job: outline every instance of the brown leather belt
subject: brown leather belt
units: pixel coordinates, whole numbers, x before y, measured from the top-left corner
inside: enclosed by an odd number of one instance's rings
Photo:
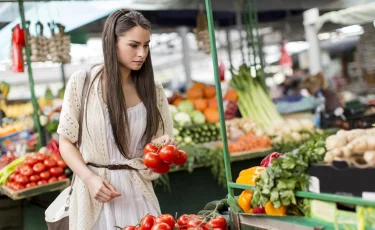
[[[89,166],[91,166],[97,168],[107,168],[109,170],[137,170],[132,167],[128,165],[102,165],[89,162],[89,163],[86,164]]]

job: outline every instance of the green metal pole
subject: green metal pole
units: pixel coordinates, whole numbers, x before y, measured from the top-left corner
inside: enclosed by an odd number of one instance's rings
[[[255,48],[256,46],[256,42],[254,38],[254,28],[255,28],[253,23],[254,23],[253,17],[253,13],[252,4],[251,5],[252,0],[248,0],[247,3],[248,12],[249,16],[249,25],[250,35],[253,58],[253,66],[255,69],[256,71],[257,61],[256,62],[257,53]]]
[[[218,64],[216,44],[213,15],[212,10],[211,0],[206,0],[206,10],[208,22],[208,27],[210,40],[210,44],[214,71],[214,75],[216,90],[216,95],[218,103],[218,107],[220,120],[220,127],[223,146],[224,163],[225,165],[227,181],[228,185],[231,181],[232,183],[232,178],[230,160],[228,148],[228,144],[227,140],[224,113],[222,98],[221,84],[219,76],[218,68]],[[228,186],[228,191],[229,195],[234,196],[234,192],[232,187]]]
[[[26,54],[26,58],[28,73],[30,90],[31,94],[31,99],[34,111],[33,115],[36,129],[38,133],[38,149],[42,147],[43,145],[43,140],[40,122],[38,113],[39,109],[39,108],[35,94],[34,87],[34,83],[33,74],[31,66],[31,61],[30,57],[31,55],[29,43],[28,39],[28,35],[29,34],[25,33],[26,47],[25,45]],[[23,29],[27,28],[26,27],[23,0],[18,0],[21,19],[21,24]]]

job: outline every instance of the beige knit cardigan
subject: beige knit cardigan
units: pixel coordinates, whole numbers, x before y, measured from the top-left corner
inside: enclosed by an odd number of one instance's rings
[[[100,69],[97,67],[91,71],[90,86],[90,90],[86,99],[85,104],[87,112],[87,116],[83,118],[82,131],[82,143],[80,149],[82,155],[85,162],[90,162],[98,164],[109,164],[107,147],[104,111],[104,103],[102,95],[101,78],[93,79]],[[81,104],[81,99],[86,72],[83,69],[72,74],[67,84],[63,104],[60,120],[57,132],[67,138],[74,144],[78,139],[79,127],[78,123]],[[101,211],[103,204],[91,197],[88,190],[82,180],[76,177],[73,192],[70,200],[69,217],[70,230],[88,230],[92,229]],[[134,182],[141,190],[144,197],[158,210],[160,210],[158,201],[154,192],[151,181],[158,178],[158,174],[153,173],[144,166],[142,159],[138,158],[127,161],[128,165],[139,170],[131,171]],[[161,84],[156,83],[157,95],[157,106],[161,114],[164,124],[164,134],[161,125],[155,138],[159,137],[165,134],[172,136],[173,132],[173,124],[166,97]],[[107,179],[107,169],[90,167],[91,170],[101,177]]]

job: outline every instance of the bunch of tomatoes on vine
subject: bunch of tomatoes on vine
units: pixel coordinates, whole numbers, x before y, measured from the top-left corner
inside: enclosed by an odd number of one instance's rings
[[[176,222],[174,217],[169,214],[163,214],[156,217],[152,215],[147,215],[142,219],[138,225],[134,226],[129,226],[123,227],[115,226],[122,230],[186,230],[190,229],[203,230],[228,230],[227,223],[226,219],[223,216],[215,214],[213,211],[210,215],[203,216],[192,214],[184,214],[179,217]]]
[[[155,173],[162,174],[168,173],[170,171],[171,165],[182,165],[186,163],[188,156],[186,152],[177,148],[176,146],[172,145],[154,144],[150,143],[145,146],[143,159],[145,166]]]

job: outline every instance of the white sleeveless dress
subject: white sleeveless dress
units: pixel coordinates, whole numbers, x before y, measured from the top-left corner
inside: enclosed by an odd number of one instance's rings
[[[94,226],[93,230],[110,230],[115,229],[114,226],[124,227],[130,225],[136,225],[146,214],[159,215],[159,210],[156,210],[153,205],[144,198],[140,189],[133,181],[131,175],[128,170],[108,170],[108,178],[113,187],[122,195],[104,204],[103,208]],[[142,102],[135,106],[127,109],[130,134],[129,146],[130,152],[130,158],[140,158],[143,154],[143,150],[141,144],[141,139],[146,127],[147,110]],[[107,143],[108,147],[109,159],[110,164],[123,164],[128,160],[121,155],[114,141],[114,140],[107,107],[105,104],[106,123]]]

